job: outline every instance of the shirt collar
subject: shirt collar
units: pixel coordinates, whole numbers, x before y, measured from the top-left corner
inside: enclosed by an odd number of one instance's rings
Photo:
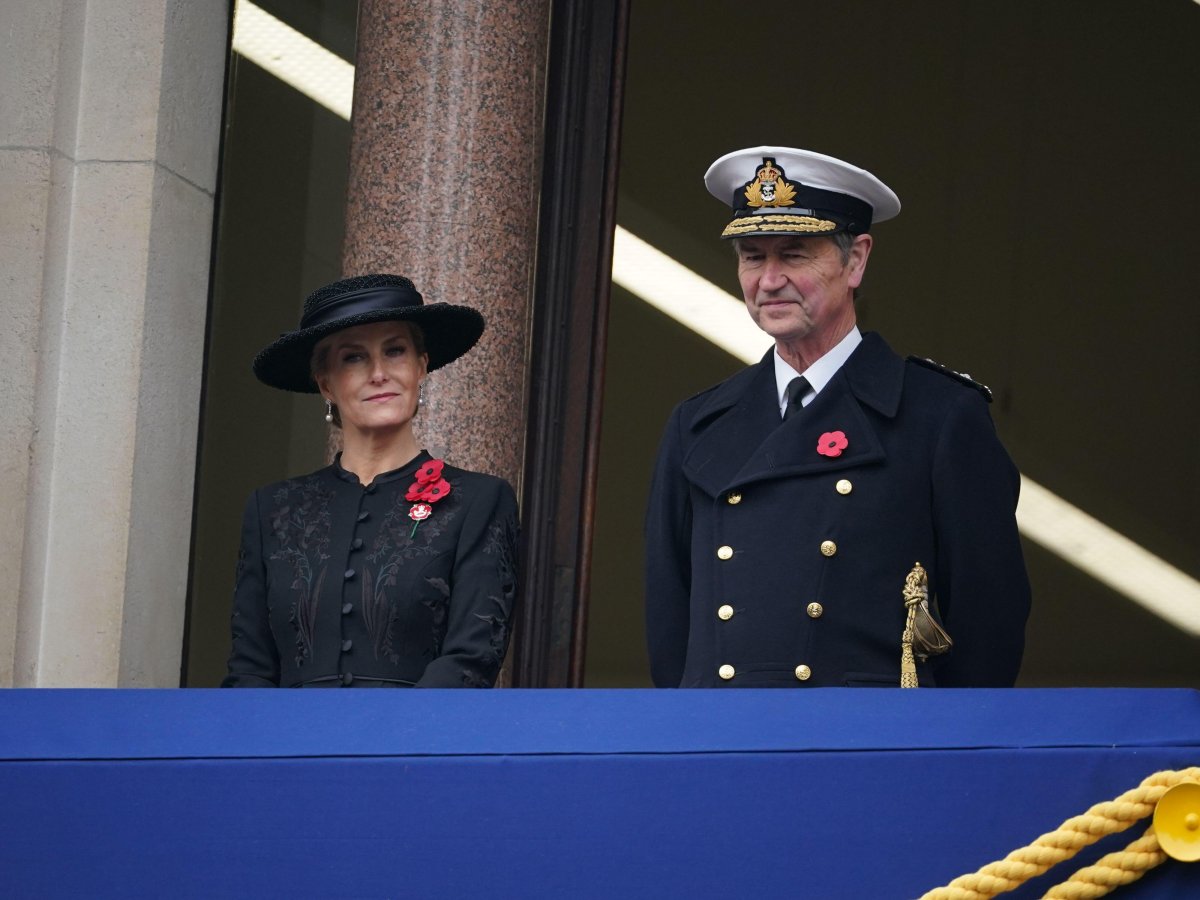
[[[809,383],[809,389],[800,401],[806,406],[825,387],[862,341],[862,334],[855,325],[842,340],[803,372],[798,372],[781,358],[777,348],[773,352],[778,401],[781,415],[786,403],[785,392],[789,383],[797,376],[803,375]]]

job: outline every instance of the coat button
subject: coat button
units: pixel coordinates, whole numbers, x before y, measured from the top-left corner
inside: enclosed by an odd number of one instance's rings
[[[853,488],[852,483],[846,479],[841,479],[836,484],[836,490],[839,494],[844,495],[850,494]]]
[[[736,492],[730,492],[727,496],[727,503],[731,505],[738,505],[742,500],[742,493]]]
[[[350,580],[354,578],[356,573],[354,569],[350,568],[345,571],[344,576],[345,580]]]
[[[341,648],[343,652],[348,652],[352,649],[353,643],[352,639],[347,639],[342,642]]]
[[[361,511],[357,516],[357,521],[361,523],[366,521],[370,515],[368,511]]]
[[[341,682],[344,686],[349,686],[353,683],[354,677],[351,673],[348,672],[342,675]]]
[[[726,544],[718,548],[717,553],[718,558],[722,560],[727,560],[731,558],[734,552],[732,548]]]
[[[806,681],[810,679],[812,673],[810,667],[802,664],[796,667],[794,671],[797,680]]]
[[[718,671],[719,677],[724,680],[731,680],[735,674],[735,670],[733,666],[728,664],[723,664]]]
[[[820,618],[823,614],[823,605],[817,602],[813,602],[808,605],[806,610],[809,617],[815,619]]]
[[[363,540],[360,538],[355,538],[351,545],[351,550],[358,550],[362,548],[363,544]]]
[[[833,557],[837,552],[837,547],[836,543],[830,540],[826,540],[821,543],[820,548],[820,552],[827,557]]]
[[[343,604],[341,611],[343,615],[347,615],[351,613],[353,609],[353,603],[347,602]]]
[[[726,604],[719,607],[717,614],[720,619],[724,620],[728,620],[734,616],[734,608],[730,605]]]

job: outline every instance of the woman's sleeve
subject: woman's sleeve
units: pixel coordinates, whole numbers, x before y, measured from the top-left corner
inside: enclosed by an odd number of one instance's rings
[[[481,479],[480,493],[468,506],[455,553],[446,633],[439,656],[428,665],[417,687],[490,687],[494,685],[507,649],[517,588],[517,557],[518,523],[516,497],[508,483],[500,479]]]
[[[228,672],[221,687],[277,687],[279,682],[279,662],[277,650],[270,627],[267,599],[267,578],[263,554],[256,491],[248,498],[243,517],[232,614],[232,648],[228,663]]]

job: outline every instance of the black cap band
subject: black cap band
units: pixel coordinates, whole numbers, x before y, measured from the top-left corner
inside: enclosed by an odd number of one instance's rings
[[[870,204],[845,194],[811,187],[795,182],[789,182],[795,193],[793,200],[794,206],[780,207],[751,207],[747,200],[744,188],[739,188],[734,194],[732,206],[736,218],[755,215],[759,213],[807,215],[832,219],[843,225],[854,224],[856,233],[866,233],[870,228],[873,211]]]

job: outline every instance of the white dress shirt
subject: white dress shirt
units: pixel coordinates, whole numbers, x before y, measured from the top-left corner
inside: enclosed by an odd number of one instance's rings
[[[801,399],[801,404],[806,407],[828,383],[849,357],[862,340],[862,335],[855,325],[844,338],[803,372],[798,372],[780,357],[778,349],[774,349],[774,364],[780,415],[783,416],[787,405],[786,390],[791,380],[803,374],[810,386]]]

